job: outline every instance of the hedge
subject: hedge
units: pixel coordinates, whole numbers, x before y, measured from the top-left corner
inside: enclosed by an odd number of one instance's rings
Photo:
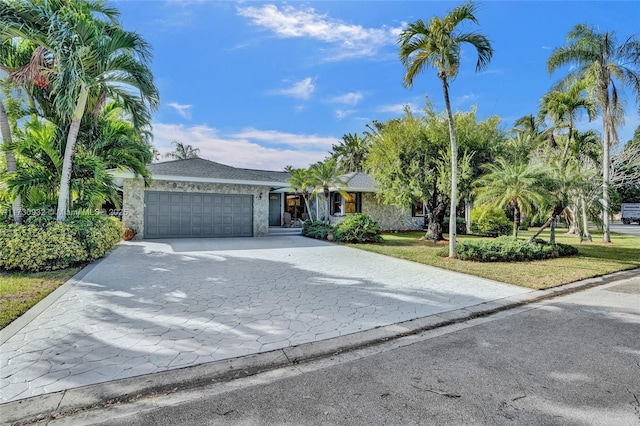
[[[565,244],[550,244],[544,240],[538,239],[532,241],[516,239],[510,236],[505,236],[492,239],[481,239],[461,241],[456,247],[456,255],[458,259],[485,262],[506,262],[536,260],[569,256],[578,254],[578,249],[573,246]],[[448,256],[448,252],[442,254]]]
[[[119,241],[123,231],[122,225],[118,219],[112,217],[99,216],[71,217],[65,222],[45,222],[37,224],[20,225],[16,224],[0,224],[0,268],[7,270],[18,270],[34,272],[67,268],[76,264],[92,261],[104,255]]]

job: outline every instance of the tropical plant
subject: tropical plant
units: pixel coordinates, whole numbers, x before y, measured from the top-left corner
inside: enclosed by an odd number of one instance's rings
[[[195,148],[189,144],[184,144],[180,142],[176,141],[171,142],[175,147],[174,151],[165,154],[165,157],[180,160],[196,158],[199,158],[200,148]]]
[[[37,45],[42,57],[53,56],[52,68],[34,67],[31,73],[10,74],[10,78],[30,79],[41,88],[48,89],[54,106],[64,117],[69,126],[65,146],[57,206],[57,220],[65,221],[70,197],[70,182],[76,143],[82,120],[87,111],[93,112],[101,110],[107,98],[115,99],[131,117],[134,127],[147,134],[151,122],[150,111],[158,106],[159,98],[148,63],[150,59],[149,45],[136,33],[125,31],[117,21],[118,13],[115,9],[105,6],[101,0],[92,1],[84,0],[72,2],[61,0],[18,0],[10,2],[3,2],[0,11],[3,23],[0,35],[25,39]]]
[[[492,58],[493,50],[489,41],[484,35],[474,32],[461,32],[459,26],[467,21],[477,24],[478,20],[475,15],[476,7],[471,1],[455,8],[443,18],[433,17],[427,25],[422,19],[410,24],[401,32],[398,41],[400,45],[400,58],[406,70],[403,80],[405,87],[412,87],[414,78],[427,66],[436,69],[442,85],[449,125],[449,132],[451,147],[451,184],[450,209],[452,217],[457,209],[457,148],[455,136],[453,118],[449,96],[449,81],[455,79],[458,73],[460,63],[461,45],[469,44],[476,50],[478,57],[476,67],[477,71],[484,69]],[[455,254],[456,235],[455,222],[451,221],[449,232],[450,241],[449,250],[449,256],[454,258]]]
[[[539,113],[540,118],[547,117],[551,118],[556,128],[567,128],[566,142],[561,156],[562,162],[567,161],[567,157],[571,144],[575,126],[575,120],[580,111],[583,110],[587,112],[590,122],[596,116],[596,106],[594,102],[585,95],[586,83],[583,79],[574,83],[566,90],[553,90],[544,95],[541,100],[541,107]]]
[[[311,171],[308,169],[304,169],[291,169],[289,172],[291,176],[290,178],[286,180],[294,191],[302,195],[307,211],[311,215],[311,211],[309,203],[309,199],[310,193],[313,189],[313,179]]]
[[[476,182],[476,201],[481,204],[489,204],[503,209],[509,205],[514,210],[513,235],[517,239],[521,213],[530,216],[535,207],[543,203],[546,194],[540,188],[540,179],[543,173],[540,167],[524,163],[513,164],[499,158],[494,164],[489,163],[484,167],[488,173]]]
[[[339,241],[349,243],[366,243],[371,242],[376,243],[382,241],[381,229],[379,224],[368,215],[363,213],[357,213],[348,216],[336,226],[336,240]]]
[[[344,134],[342,138],[342,142],[336,145],[332,145],[332,157],[335,157],[338,161],[338,165],[344,173],[359,172],[364,171],[364,164],[368,152],[369,142],[367,138],[363,138],[356,134]]]
[[[334,158],[330,158],[322,162],[318,162],[310,167],[310,180],[313,188],[312,195],[315,196],[322,192],[326,202],[326,211],[324,216],[327,224],[331,221],[329,219],[330,213],[330,189],[333,189],[342,195],[347,196],[345,189],[349,186],[343,179],[341,170],[337,167],[337,160]]]
[[[547,68],[550,74],[562,67],[569,65],[572,69],[560,84],[566,86],[577,80],[584,81],[599,107],[603,118],[602,194],[603,206],[603,242],[611,242],[609,217],[610,211],[610,146],[617,141],[616,126],[620,124],[620,118],[622,114],[622,106],[618,90],[626,85],[636,94],[636,102],[640,102],[640,39],[636,36],[629,37],[623,43],[618,44],[615,33],[610,31],[602,33],[586,24],[580,24],[573,27],[567,37],[567,45],[554,49],[547,62]]]

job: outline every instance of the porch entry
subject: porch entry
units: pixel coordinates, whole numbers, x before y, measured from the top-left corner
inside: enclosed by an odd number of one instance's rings
[[[282,203],[281,202],[281,194],[277,193],[269,193],[269,226],[272,227],[274,226],[277,227],[281,226]]]

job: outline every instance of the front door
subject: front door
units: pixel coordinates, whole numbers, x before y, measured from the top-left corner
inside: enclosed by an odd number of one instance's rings
[[[281,226],[281,194],[271,193],[269,196],[269,226]]]

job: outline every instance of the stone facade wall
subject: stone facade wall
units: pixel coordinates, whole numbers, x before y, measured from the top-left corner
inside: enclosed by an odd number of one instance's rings
[[[153,191],[180,192],[212,193],[223,194],[248,194],[253,195],[253,237],[268,236],[269,200],[270,187],[262,186],[227,184],[218,184],[190,182],[162,181],[154,180],[146,190]],[[144,226],[144,184],[142,179],[124,179],[123,208],[123,223],[125,227],[133,228],[137,231],[136,239],[142,238]]]
[[[135,239],[142,239],[144,222],[144,181],[141,177],[136,179],[124,179],[123,188],[123,209],[122,220],[124,228],[130,228],[136,231]]]
[[[421,230],[423,226],[424,220],[422,217],[412,217],[412,213],[411,208],[400,208],[395,206],[385,205],[378,202],[374,193],[363,192],[362,195],[362,205],[361,212],[367,214],[380,224],[382,230],[387,231]],[[344,216],[331,216],[331,223],[338,223],[342,220]]]

